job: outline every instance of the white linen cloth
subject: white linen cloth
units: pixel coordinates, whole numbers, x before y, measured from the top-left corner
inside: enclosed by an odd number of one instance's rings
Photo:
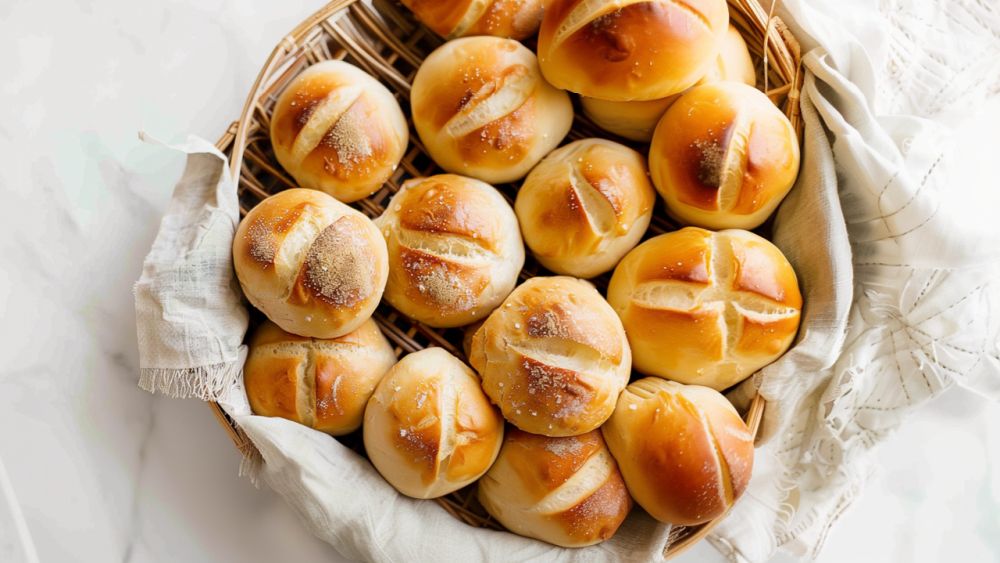
[[[753,479],[746,495],[710,538],[732,560],[764,561],[779,548],[806,558],[816,555],[830,526],[859,492],[869,469],[870,451],[917,407],[956,382],[997,398],[1000,393],[998,339],[1000,320],[1000,228],[953,208],[957,191],[972,199],[975,187],[947,184],[945,130],[932,121],[898,113],[934,117],[974,103],[999,89],[996,9],[975,0],[882,2],[878,12],[859,2],[816,4],[789,0],[778,10],[807,50],[803,113],[806,125],[803,167],[797,185],[778,213],[774,238],[798,270],[806,300],[802,329],[794,350],[735,391],[732,398],[739,404],[757,390],[769,400]],[[135,291],[144,388],[219,400],[256,445],[264,462],[259,475],[296,508],[309,528],[347,556],[377,561],[482,560],[498,555],[517,560],[659,560],[668,529],[636,510],[613,540],[584,550],[562,550],[513,535],[469,528],[432,503],[409,500],[393,491],[368,463],[331,438],[288,421],[251,416],[237,371],[246,321],[228,256],[238,210],[223,157],[196,143],[190,161]]]

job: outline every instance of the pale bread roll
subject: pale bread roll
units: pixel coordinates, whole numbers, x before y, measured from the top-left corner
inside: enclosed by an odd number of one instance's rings
[[[418,19],[436,33],[447,39],[452,39],[464,36],[488,35],[521,40],[529,37],[537,32],[545,6],[549,0],[402,0],[402,4],[411,9]]]
[[[520,179],[542,158],[559,144],[569,131],[573,120],[573,108],[568,94],[549,85],[540,73],[535,55],[517,41],[486,36],[457,39],[447,42],[428,56],[414,78],[411,96],[413,123],[426,150],[438,165],[450,172],[476,178],[492,184],[510,182]]]
[[[767,240],[747,231],[729,230],[716,233],[690,227],[675,232],[653,237],[637,247],[623,259],[614,272],[608,288],[608,301],[621,317],[631,345],[635,369],[646,374],[722,390],[736,384],[782,355],[793,342],[799,326],[802,300],[795,272],[780,250]]]
[[[512,532],[564,547],[582,547],[596,544],[611,538],[629,513],[632,502],[616,463],[609,452],[599,431],[595,430],[578,436],[553,438],[531,434],[515,429],[508,429],[501,452],[492,468],[479,482],[478,495],[480,502],[490,515]]]
[[[403,314],[434,327],[457,327],[481,319],[498,306],[513,289],[525,258],[524,248],[515,214],[501,194],[491,186],[475,179],[447,174],[407,181],[389,203],[384,214],[374,221],[385,237],[389,254],[389,277],[384,298]]]
[[[668,109],[657,126],[650,149],[649,163],[652,179],[670,214],[685,223],[712,229],[742,228],[751,229],[763,224],[791,189],[798,174],[800,157],[797,135],[789,120],[763,92],[745,84],[734,82],[718,82],[695,87],[687,92]]]
[[[633,381],[622,394],[613,415],[601,429],[609,449],[616,460],[631,495],[654,519],[674,525],[698,525],[723,515],[743,494],[751,477],[754,453],[753,436],[732,405],[720,393],[705,387],[680,384],[653,377]]]
[[[314,339],[297,336],[283,331],[273,323],[266,322],[255,331],[249,342],[249,352],[244,369],[244,384],[253,414],[286,418],[335,436],[343,435],[358,429],[361,425],[366,405],[377,384],[396,360],[393,349],[373,320],[368,320],[355,331],[335,339]]]
[[[388,275],[388,258],[384,239],[373,223],[364,215],[321,192],[305,189],[290,189],[267,198],[251,210],[239,225],[233,243],[234,267],[242,289],[249,302],[285,331],[298,335],[317,338],[335,338],[354,331],[370,317],[381,299]]]
[[[617,101],[660,99],[685,90],[704,76],[717,55],[729,21],[727,0],[553,0],[543,16],[538,43],[539,62],[546,79],[555,86],[589,97]]]
[[[441,348],[429,348],[405,356],[382,379],[366,409],[363,428],[363,439],[369,459],[387,481],[404,495],[421,499],[441,497],[474,482],[491,467],[501,447],[504,427],[502,418],[483,393],[475,373],[459,360]]]
[[[481,376],[483,389],[507,420],[524,431],[547,436],[569,436],[583,434],[598,427],[610,416],[618,396],[628,381],[631,365],[631,355],[622,325],[615,313],[590,283],[571,277],[534,277],[519,286],[472,336],[470,362]]]
[[[624,255],[638,243],[648,227],[655,202],[655,192],[647,176],[645,159],[641,154],[623,145],[602,139],[584,139],[569,144],[552,152],[531,171],[517,194],[515,209],[526,244],[540,263],[554,272],[582,278],[591,278],[612,269]]]
[[[321,190],[345,202],[351,202],[368,196],[378,190],[390,177],[405,153],[409,137],[407,122],[398,103],[389,90],[369,74],[346,62],[330,60],[315,64],[298,75],[284,90],[276,103],[271,120],[271,141],[277,160],[301,187]]]
[[[597,125],[605,130],[634,141],[647,142],[651,140],[657,124],[669,106],[683,94],[677,94],[664,98],[645,101],[611,101],[581,96],[581,103],[584,113]],[[708,71],[697,83],[702,84],[728,80],[741,82],[752,86],[756,85],[756,74],[751,56],[743,37],[735,27],[730,25],[723,39],[722,45],[714,64],[708,67]]]

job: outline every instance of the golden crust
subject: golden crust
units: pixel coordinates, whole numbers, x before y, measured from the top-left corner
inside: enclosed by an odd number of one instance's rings
[[[538,29],[547,0],[403,0],[403,4],[412,10],[417,18],[436,33],[448,39],[464,36],[488,35],[521,40],[533,35]]]
[[[732,82],[721,82],[696,87],[686,93],[668,109],[659,123],[650,148],[650,168],[653,181],[671,214],[688,224],[716,229],[735,228],[752,229],[764,223],[792,187],[799,170],[799,150],[797,137],[788,119],[762,92],[744,84]]]
[[[630,342],[635,369],[644,373],[687,383],[703,385],[719,390],[730,387],[776,359],[789,348],[798,330],[802,301],[795,272],[780,251],[765,239],[746,231],[730,230],[715,233],[691,227],[655,237],[640,245],[622,260],[611,279],[607,299],[621,318]]]
[[[732,406],[722,395],[706,387],[688,386],[655,378],[645,378],[631,384],[622,395],[614,413],[602,430],[610,451],[618,461],[628,490],[639,504],[656,520],[677,525],[697,525],[722,515],[739,499],[748,484],[753,464],[753,437]]]
[[[244,370],[244,382],[253,412],[258,415],[286,418],[333,435],[347,434],[360,427],[366,404],[382,376],[396,361],[393,349],[374,322],[370,320],[353,332],[335,339],[322,340],[300,337],[284,331],[271,322],[264,322],[250,338],[250,350]]]
[[[539,35],[539,59],[544,76],[554,85],[585,96],[615,101],[648,100],[663,98],[680,92],[696,83],[707,71],[717,54],[728,25],[728,9],[725,0],[618,0],[610,2],[591,0],[553,0],[543,17]]]

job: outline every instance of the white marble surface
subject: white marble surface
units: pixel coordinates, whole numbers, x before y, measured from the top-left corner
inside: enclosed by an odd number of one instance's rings
[[[339,561],[334,549],[310,537],[276,495],[237,477],[238,455],[204,404],[150,396],[136,389],[137,363],[131,289],[182,164],[177,157],[136,141],[139,128],[166,140],[179,140],[188,132],[216,139],[234,118],[261,62],[283,33],[322,3],[318,0],[184,0],[140,2],[121,0],[64,0],[58,2],[0,1],[0,177],[0,253],[5,261],[0,273],[0,458],[8,479],[0,472],[0,561],[49,561]],[[999,409],[955,390],[934,403],[879,451],[880,466],[866,492],[831,534],[823,561],[941,561],[948,555],[964,561],[995,561],[1000,558],[1000,417]],[[993,134],[1000,126],[1000,102],[968,121],[956,180],[995,184]],[[711,548],[703,544],[681,561],[718,561]]]

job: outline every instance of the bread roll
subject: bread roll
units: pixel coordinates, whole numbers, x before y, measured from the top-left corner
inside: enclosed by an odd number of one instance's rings
[[[403,494],[416,498],[435,498],[455,491],[475,481],[490,468],[498,454],[503,438],[503,419],[483,393],[475,374],[462,362],[441,348],[429,348],[407,355],[386,374],[369,402],[365,414],[363,432],[364,444],[370,460],[385,479]]]
[[[628,139],[643,142],[650,141],[656,126],[665,111],[682,94],[677,94],[664,98],[645,101],[611,101],[581,96],[581,103],[585,114],[599,127]],[[751,86],[756,85],[756,75],[752,60],[746,44],[738,30],[730,24],[724,37],[719,54],[715,60],[715,64],[709,66],[708,71],[697,83],[701,84],[729,80],[742,82]]]
[[[615,270],[608,288],[608,301],[621,317],[629,339],[636,369],[644,373],[721,390],[736,384],[782,355],[792,343],[798,329],[802,300],[795,273],[781,251],[768,241],[750,232],[731,230],[715,233],[697,228],[687,228],[655,237],[640,245],[625,257]]]
[[[243,291],[250,303],[283,329],[298,335],[317,338],[335,338],[354,331],[370,317],[381,299],[388,275],[388,261],[385,241],[375,225],[361,213],[320,192],[304,189],[290,189],[269,197],[252,209],[240,224],[233,242],[234,267]]]
[[[538,44],[539,61],[545,77],[553,85],[585,96],[614,101],[653,100],[676,94],[695,84],[705,74],[716,57],[728,25],[728,9],[726,0],[553,0],[543,16]]]
[[[603,139],[583,139],[555,150],[531,171],[517,195],[515,209],[526,242],[539,262],[554,272],[584,278],[591,278],[612,269],[622,257],[638,243],[649,225],[655,200],[655,192],[647,177],[645,158],[628,147]]]
[[[579,436],[554,438],[535,435],[511,428],[506,434],[500,454],[490,471],[479,481],[478,494],[480,502],[490,515],[512,532],[564,547],[581,547],[596,544],[613,536],[631,509],[632,502],[616,463],[608,451],[600,432],[595,430]]]
[[[499,305],[514,288],[525,257],[516,216],[505,199],[493,187],[478,180],[447,174],[411,180],[392,198],[385,213],[375,221],[385,237],[389,253],[389,277],[385,294],[386,300],[404,314],[432,327],[452,327],[464,325],[482,318]]]
[[[506,419],[524,431],[549,436],[569,436],[583,434],[598,427],[610,416],[618,396],[628,381],[631,363],[631,355],[620,320],[590,283],[569,277],[534,277],[518,287],[473,336],[470,363],[480,374],[484,391],[501,410]]]
[[[676,525],[697,525],[723,515],[742,495],[751,477],[754,453],[753,436],[732,405],[719,393],[705,387],[679,384],[650,376],[634,382],[622,393],[612,418],[601,428],[610,452],[617,461],[629,491],[638,504],[657,520]]]
[[[534,54],[517,41],[486,36],[463,38],[447,42],[428,56],[414,78],[411,95],[412,114],[414,125],[427,151],[437,164],[447,171],[477,178],[492,184],[510,182],[520,179],[546,154],[559,145],[570,129],[574,117],[569,95],[552,87],[542,77]]]
[[[346,203],[361,199],[377,191],[390,177],[405,153],[409,136],[407,123],[398,103],[389,90],[369,74],[346,62],[331,60],[313,65],[296,77],[280,95],[271,120],[271,141],[277,160],[301,187],[321,190]]]
[[[250,348],[244,369],[244,383],[253,414],[285,418],[333,435],[343,435],[360,428],[367,402],[381,378],[396,361],[393,349],[373,320],[367,320],[355,331],[335,339],[319,340],[297,336],[283,331],[273,323],[266,322],[257,329],[250,340]]]
[[[751,229],[761,225],[772,213],[791,188],[798,173],[800,156],[797,136],[789,120],[763,92],[744,84],[733,82],[719,82],[699,86],[686,93],[667,110],[655,131],[650,150],[650,172],[657,190],[664,199],[669,213],[683,222],[712,229],[740,228]]]
[[[402,0],[403,4],[412,10],[418,19],[436,33],[448,39],[465,36],[488,35],[522,40],[536,33],[540,24],[543,11],[549,0]]]

